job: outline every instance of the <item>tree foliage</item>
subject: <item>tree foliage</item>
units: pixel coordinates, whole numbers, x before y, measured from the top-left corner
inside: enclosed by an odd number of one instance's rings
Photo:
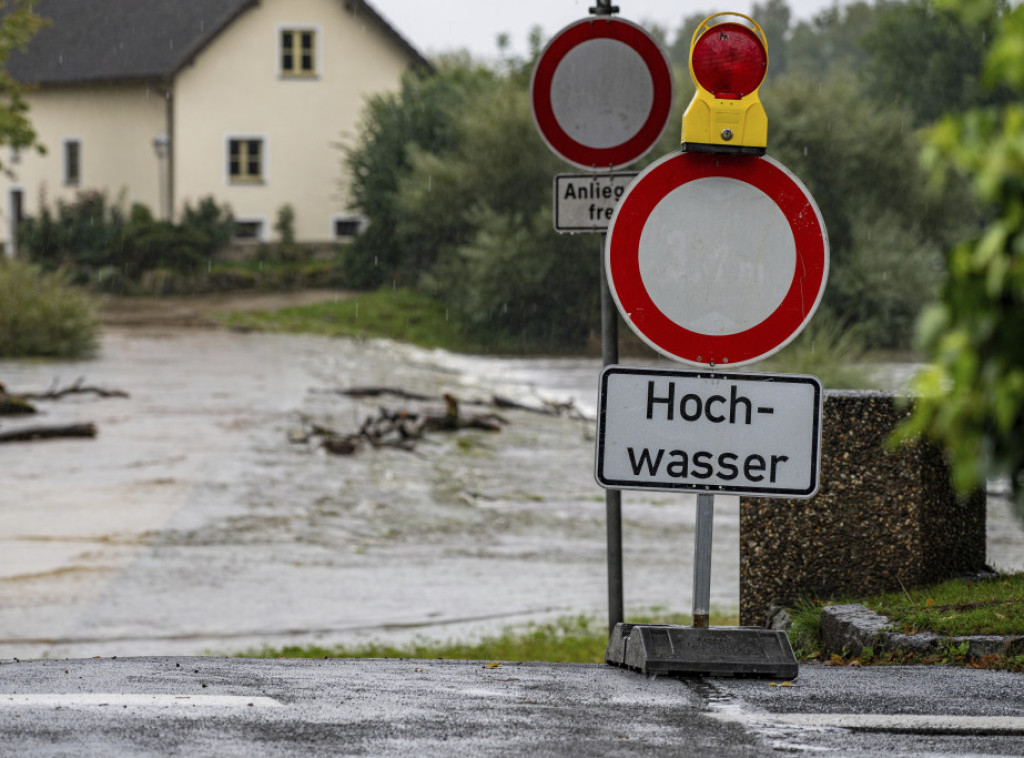
[[[1007,8],[1003,0],[991,3],[986,13],[966,18],[951,7],[944,7],[928,0],[909,0],[880,6],[875,24],[863,34],[861,42],[869,57],[864,73],[867,93],[878,103],[891,103],[909,108],[917,124],[929,124],[944,114],[960,112],[973,107],[1006,101],[1011,93],[1007,88],[981,86],[985,54],[996,32],[996,24]]]
[[[16,149],[35,148],[42,151],[43,147],[38,143],[37,135],[28,118],[28,106],[24,98],[24,88],[7,71],[5,65],[12,52],[24,50],[34,35],[49,22],[35,12],[36,0],[0,0],[0,144]]]
[[[568,169],[545,148],[532,123],[527,92],[533,61],[508,59],[490,68],[458,57],[442,61],[434,77],[406,79],[399,93],[372,99],[366,111],[363,131],[344,159],[355,176],[355,206],[369,217],[370,227],[349,251],[347,268],[352,285],[373,287],[383,283],[420,286],[441,299],[454,315],[482,332],[549,338],[562,345],[596,330],[597,236],[569,237],[552,232],[550,220],[552,176]],[[761,0],[752,13],[768,34],[771,76],[760,92],[769,116],[769,154],[784,163],[808,186],[820,205],[830,237],[832,258],[825,307],[837,324],[854,327],[871,348],[908,348],[918,312],[935,297],[945,274],[943,252],[981,224],[979,206],[960,177],[931,190],[919,162],[920,124],[931,116],[919,104],[884,88],[881,74],[887,66],[907,64],[889,49],[894,33],[913,36],[917,19],[920,39],[906,40],[905,47],[920,50],[962,30],[923,1],[838,4],[795,26],[786,0]],[[674,36],[661,29],[676,76],[677,101],[672,121],[646,162],[678,149],[680,117],[693,92],[686,65],[692,32],[710,12],[683,15]],[[919,78],[920,87],[968,73],[979,53],[976,35],[968,46],[928,49],[927,72],[942,72]],[[970,23],[982,30],[988,22],[983,13]],[[973,58],[948,61],[968,50]],[[533,58],[539,53],[539,39],[534,35]]]
[[[409,172],[413,151],[439,152],[453,148],[463,110],[495,80],[497,74],[462,57],[441,61],[434,76],[425,77],[413,72],[407,73],[398,92],[377,95],[369,99],[355,144],[346,148],[344,161],[351,175],[352,204],[367,216],[370,225],[350,247],[345,264],[346,273],[353,286],[374,287],[389,279],[404,284],[414,281],[433,254],[429,249],[424,260],[424,241],[404,237],[398,230],[400,218],[397,200],[400,179]]]
[[[843,322],[856,324],[869,344],[879,349],[906,346],[912,338],[914,321],[922,308],[935,297],[943,276],[942,251],[964,234],[975,217],[959,183],[952,183],[938,192],[928,190],[925,174],[918,164],[919,141],[906,111],[880,108],[860,95],[854,80],[845,76],[822,84],[798,75],[791,75],[761,89],[770,124],[769,154],[777,158],[805,183],[821,209],[827,227],[831,252],[831,269],[824,306]]]
[[[994,86],[1004,85],[1016,93],[1016,101],[1005,105],[977,108],[958,116],[948,116],[930,131],[926,157],[939,183],[955,175],[966,176],[991,215],[988,224],[973,239],[952,248],[948,256],[949,277],[942,290],[940,301],[928,310],[921,322],[921,345],[928,351],[933,365],[917,379],[921,399],[909,425],[903,430],[907,436],[923,432],[940,441],[951,454],[956,484],[965,491],[982,485],[991,477],[1008,476],[1014,485],[1020,514],[1024,514],[1024,336],[1024,97],[1024,6],[1001,14],[983,77]],[[983,18],[994,12],[993,0],[972,0],[965,12]]]
[[[401,214],[397,232],[402,239],[419,242],[407,252],[417,255],[423,272],[419,282],[461,317],[474,332],[494,334],[501,339],[555,345],[578,345],[596,323],[600,253],[595,238],[556,235],[551,216],[551,181],[562,166],[543,145],[532,122],[526,89],[520,78],[511,75],[496,83],[457,124],[457,138],[448,150],[413,152],[410,172],[400,181],[397,205]]]

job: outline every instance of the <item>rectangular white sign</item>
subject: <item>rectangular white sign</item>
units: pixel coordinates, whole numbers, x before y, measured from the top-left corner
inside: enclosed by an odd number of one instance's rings
[[[554,228],[560,232],[590,232],[606,230],[618,201],[631,181],[637,176],[637,172],[620,172],[616,173],[566,174],[556,175],[554,182]]]
[[[812,497],[818,489],[821,439],[822,386],[813,376],[701,372],[619,366],[609,366],[601,373],[596,456],[596,479],[601,486],[616,489],[643,489],[741,494],[765,497]]]

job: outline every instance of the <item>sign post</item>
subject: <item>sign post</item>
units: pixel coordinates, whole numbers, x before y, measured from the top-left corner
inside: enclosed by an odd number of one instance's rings
[[[692,627],[617,624],[608,643],[607,662],[654,673],[796,676],[799,669],[785,633],[759,629],[710,629],[709,624],[711,548],[714,492],[809,498],[817,491],[820,455],[822,388],[816,377],[722,373],[723,369],[751,364],[782,349],[804,329],[822,300],[828,272],[828,239],[821,213],[806,187],[781,164],[765,156],[768,123],[757,95],[769,62],[763,30],[742,14],[713,14],[698,27],[691,42],[689,67],[698,91],[683,119],[682,150],[650,165],[629,185],[611,217],[605,248],[606,274],[612,296],[625,322],[648,345],[667,356],[703,371],[673,371],[611,366],[602,371],[596,458],[596,481],[605,487],[696,492],[698,501],[695,538]],[[720,16],[740,16],[742,23],[721,22]]]
[[[560,232],[601,232],[600,247],[605,249],[605,233],[613,209],[630,176],[612,173],[648,154],[665,128],[670,115],[674,92],[670,63],[652,36],[635,24],[613,16],[619,9],[608,0],[599,0],[590,10],[591,16],[570,24],[552,38],[539,57],[531,79],[530,94],[532,113],[539,133],[552,152],[573,165],[595,174],[557,176],[555,187],[555,229]],[[609,630],[624,618],[621,530],[621,491],[609,488],[606,493],[608,563]],[[603,265],[601,269],[602,355],[605,366],[618,362],[617,320]],[[588,197],[581,204],[575,183],[582,183]],[[597,186],[598,197],[592,197],[591,183]]]

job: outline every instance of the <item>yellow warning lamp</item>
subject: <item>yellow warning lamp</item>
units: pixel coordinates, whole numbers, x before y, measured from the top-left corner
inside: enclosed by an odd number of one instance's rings
[[[682,150],[718,153],[764,154],[767,146],[767,117],[758,95],[758,89],[766,76],[768,61],[766,40],[763,29],[752,19],[740,13],[724,12],[709,16],[698,26],[691,39],[689,69],[697,90],[682,119]],[[710,23],[721,16],[739,17],[751,25],[733,22]]]

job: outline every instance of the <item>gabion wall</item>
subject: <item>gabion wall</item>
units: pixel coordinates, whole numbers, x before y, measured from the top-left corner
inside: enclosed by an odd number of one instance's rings
[[[930,444],[918,443],[893,450],[886,445],[889,434],[911,411],[906,399],[879,392],[830,391],[825,394],[822,424],[822,454],[819,494],[808,500],[742,498],[740,509],[740,624],[763,627],[771,605],[789,605],[801,598],[838,599],[895,590],[984,570],[986,557],[984,491],[963,499],[956,496],[950,483],[949,468],[941,452]]]

